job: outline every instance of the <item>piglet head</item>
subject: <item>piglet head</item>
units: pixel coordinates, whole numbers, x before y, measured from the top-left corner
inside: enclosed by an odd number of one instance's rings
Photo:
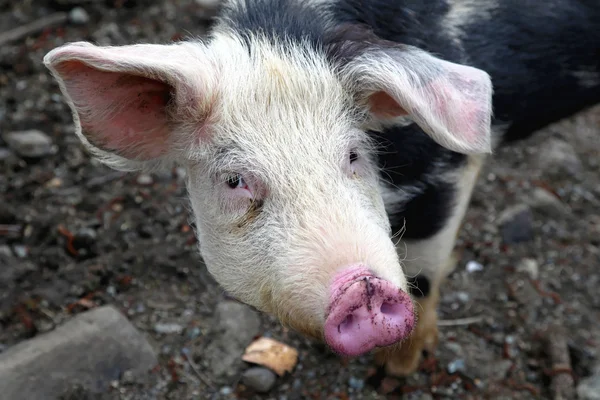
[[[416,50],[400,53],[366,49],[342,56],[297,44],[256,37],[242,40],[229,31],[216,31],[209,43],[190,42],[168,45],[143,45],[100,47],[84,43],[70,44],[51,51],[44,61],[56,78],[72,110],[79,137],[92,153],[109,165],[124,170],[158,167],[174,161],[187,169],[187,186],[196,223],[200,250],[206,266],[221,286],[239,300],[277,316],[281,321],[308,336],[325,340],[338,353],[352,356],[403,341],[410,335],[417,317],[393,242],[382,196],[374,146],[368,131],[375,122],[406,116],[413,118],[435,139],[451,148],[468,152],[487,150],[489,136],[486,79],[481,73],[441,61]]]

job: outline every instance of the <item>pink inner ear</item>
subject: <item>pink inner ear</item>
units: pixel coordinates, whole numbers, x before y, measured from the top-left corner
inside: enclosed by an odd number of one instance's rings
[[[407,111],[396,102],[393,98],[383,91],[373,93],[369,98],[370,111],[376,116],[380,118],[394,118],[408,115]]]
[[[478,141],[485,130],[486,118],[485,102],[478,102],[468,96],[470,84],[460,81],[448,82],[433,81],[430,85],[428,89],[433,95],[431,96],[434,102],[434,109],[442,119],[450,132],[454,133],[458,139],[467,143],[473,143]],[[450,86],[455,83],[457,86]]]
[[[79,115],[83,133],[92,144],[106,151],[112,152],[129,159],[148,160],[164,155],[168,149],[168,141],[170,132],[166,107],[172,95],[173,88],[164,82],[127,73],[102,71],[91,67],[80,61],[64,61],[57,66],[57,71],[64,79],[65,85]]]

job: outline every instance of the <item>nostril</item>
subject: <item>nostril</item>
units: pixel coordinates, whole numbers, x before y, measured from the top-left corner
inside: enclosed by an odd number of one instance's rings
[[[384,302],[381,306],[380,310],[382,314],[387,315],[397,315],[402,313],[403,311],[403,305],[401,304],[395,304]]]
[[[346,318],[338,326],[338,332],[340,333],[344,333],[350,331],[353,324],[354,318],[352,314],[350,314],[346,316]]]

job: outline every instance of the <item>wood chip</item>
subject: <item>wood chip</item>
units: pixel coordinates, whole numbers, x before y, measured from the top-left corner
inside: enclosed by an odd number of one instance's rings
[[[298,360],[298,353],[296,349],[270,338],[262,337],[252,342],[247,348],[241,360],[248,362],[261,365],[272,370],[280,376],[284,376],[286,372],[292,372]]]

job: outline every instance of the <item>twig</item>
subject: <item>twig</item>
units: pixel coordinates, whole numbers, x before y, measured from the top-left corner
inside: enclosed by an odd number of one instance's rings
[[[183,357],[188,363],[190,367],[197,376],[207,387],[212,388],[213,386],[210,380],[200,371],[199,370],[189,355],[184,353]]]
[[[3,46],[8,43],[22,38],[42,30],[50,26],[60,24],[67,21],[68,15],[63,12],[58,12],[41,18],[37,20],[5,32],[0,33],[0,46]]]
[[[0,236],[6,236],[10,238],[16,238],[20,236],[22,230],[22,226],[21,225],[3,224],[1,225],[0,226]]]
[[[463,318],[451,320],[439,320],[437,324],[439,326],[452,326],[469,325],[478,323],[482,321],[484,317],[480,316],[476,316],[478,317],[473,317]]]
[[[94,177],[88,180],[85,185],[88,189],[99,187],[103,185],[122,178],[127,175],[125,173],[118,171],[117,172],[109,173],[100,176]]]
[[[568,336],[565,331],[561,326],[556,325],[548,328],[538,334],[545,346],[545,351],[549,357],[550,361],[550,368],[543,371],[551,380],[550,387],[554,400],[562,400],[574,398],[574,381],[567,341]]]

